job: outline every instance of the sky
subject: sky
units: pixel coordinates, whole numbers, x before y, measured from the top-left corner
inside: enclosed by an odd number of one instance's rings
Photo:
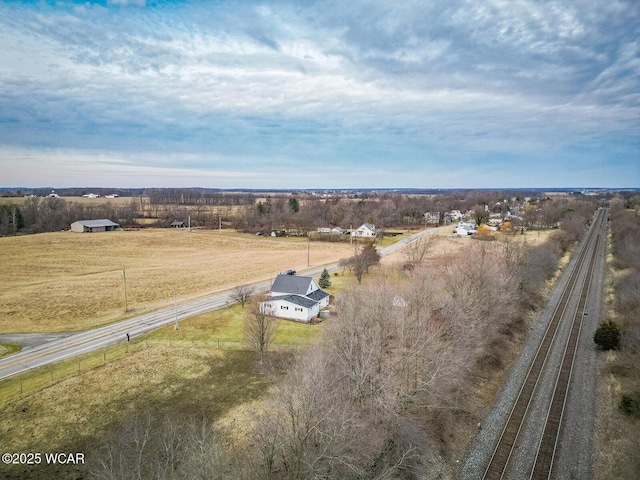
[[[640,187],[640,3],[636,0],[404,0],[400,2],[371,0],[221,1],[108,0],[104,1],[0,1],[0,186],[279,188],[449,188]]]

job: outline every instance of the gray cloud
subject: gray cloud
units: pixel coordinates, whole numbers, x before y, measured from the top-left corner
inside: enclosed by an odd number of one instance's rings
[[[286,165],[324,163],[383,165],[387,162],[448,162],[453,158],[468,159],[512,156],[514,162],[544,158],[544,154],[567,155],[590,143],[595,150],[585,153],[601,163],[614,140],[623,159],[637,156],[639,118],[639,10],[634,2],[596,3],[493,0],[489,2],[403,2],[398,6],[384,2],[351,2],[331,1],[283,4],[208,3],[148,6],[144,9],[123,7],[146,2],[111,2],[105,7],[89,4],[71,9],[0,4],[0,86],[0,143],[6,147],[103,150],[127,157],[126,165],[182,163],[171,152],[193,155],[188,167],[205,169],[212,163],[238,160],[247,170],[264,162]]]

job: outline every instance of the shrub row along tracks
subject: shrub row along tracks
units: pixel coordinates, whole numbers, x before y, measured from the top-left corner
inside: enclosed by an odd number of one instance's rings
[[[461,471],[463,478],[506,479],[538,479],[563,478],[557,472],[557,462],[560,444],[567,417],[569,392],[572,387],[572,379],[583,325],[588,314],[588,300],[601,294],[600,282],[594,271],[601,272],[596,263],[604,257],[607,210],[599,209],[587,234],[565,274],[565,280],[559,284],[560,292],[551,304],[552,314],[520,388],[513,391],[516,395],[489,460],[485,464],[484,471],[473,471],[465,464]],[[588,465],[577,478],[586,478],[590,470]],[[592,342],[587,348],[595,348]]]
[[[74,333],[33,347],[25,348],[20,352],[0,360],[0,379],[15,375],[28,370],[127,341],[127,336],[131,339],[168,324],[183,319],[227,306],[235,302],[231,289],[196,300],[180,304],[177,313],[173,306],[97,329]],[[388,255],[397,251],[425,235],[435,234],[439,229],[432,229],[423,231],[403,239],[390,246],[378,250],[381,255]],[[307,270],[302,274],[310,276],[318,276],[324,268],[333,271],[338,269],[337,263]],[[271,281],[263,281],[252,285],[255,291],[268,291]]]

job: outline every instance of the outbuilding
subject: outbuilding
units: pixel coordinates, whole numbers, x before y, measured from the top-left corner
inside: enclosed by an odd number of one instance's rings
[[[365,223],[359,227],[351,234],[353,237],[374,238],[377,236],[376,228],[373,224]]]
[[[75,232],[84,233],[90,233],[110,231],[114,230],[119,228],[119,224],[115,223],[110,220],[106,219],[100,219],[96,220],[81,220],[71,223],[71,231]]]

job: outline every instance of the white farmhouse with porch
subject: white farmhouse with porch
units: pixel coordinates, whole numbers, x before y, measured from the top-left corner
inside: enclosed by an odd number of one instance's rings
[[[260,303],[260,309],[261,313],[273,316],[307,322],[313,318],[319,316],[321,309],[329,304],[329,294],[323,291],[312,277],[301,276],[289,274],[279,274],[276,278],[269,293],[270,298]]]
[[[377,235],[376,227],[373,224],[365,223],[352,232],[352,236],[356,237],[369,238],[375,238]]]

